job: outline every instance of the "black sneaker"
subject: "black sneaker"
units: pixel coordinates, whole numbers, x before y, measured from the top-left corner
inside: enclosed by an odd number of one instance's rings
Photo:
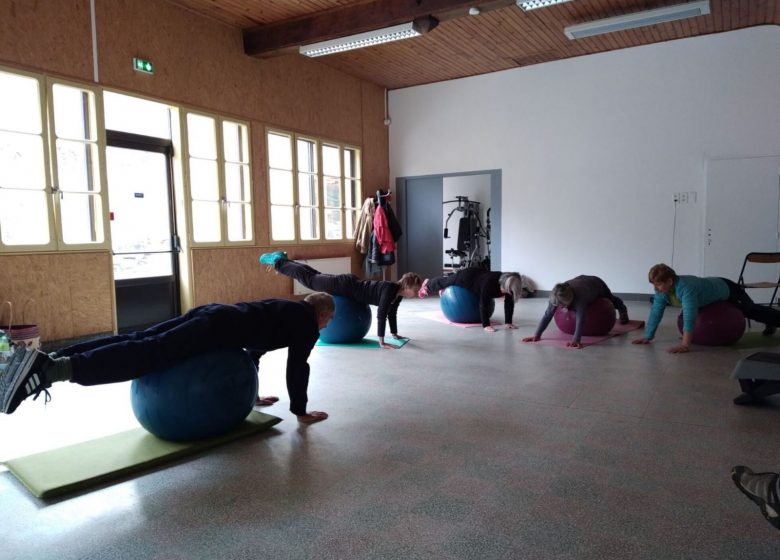
[[[51,399],[47,390],[52,384],[46,378],[42,371],[42,367],[45,362],[51,360],[48,355],[35,349],[28,349],[22,346],[16,348],[8,367],[0,379],[0,412],[8,414],[13,413],[22,401],[34,394],[34,400],[44,391],[46,395],[46,402]]]
[[[772,336],[776,331],[777,327],[775,326],[766,325],[764,330],[762,331],[763,336]]]
[[[764,517],[776,528],[780,529],[780,499],[778,495],[778,473],[754,473],[750,468],[743,466],[737,466],[732,469],[731,476],[738,489],[759,506]]]

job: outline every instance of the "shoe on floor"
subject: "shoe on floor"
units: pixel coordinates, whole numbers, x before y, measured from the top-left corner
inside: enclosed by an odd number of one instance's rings
[[[762,334],[765,336],[772,336],[776,331],[777,327],[775,326],[771,326],[767,325],[763,331]]]
[[[780,499],[778,495],[778,473],[754,473],[750,468],[743,466],[737,466],[732,469],[731,475],[732,479],[739,490],[759,506],[764,517],[776,528],[780,529]]]
[[[47,390],[52,384],[48,381],[42,371],[42,367],[47,361],[51,360],[47,354],[36,349],[29,349],[19,345],[15,350],[6,370],[0,379],[0,412],[10,414],[14,412],[21,402],[33,394],[35,401],[42,391],[46,393],[46,403],[50,398]]]
[[[278,262],[282,261],[287,260],[287,256],[286,252],[280,251],[273,252],[262,254],[259,258],[259,263],[265,265],[271,266],[275,268]]]

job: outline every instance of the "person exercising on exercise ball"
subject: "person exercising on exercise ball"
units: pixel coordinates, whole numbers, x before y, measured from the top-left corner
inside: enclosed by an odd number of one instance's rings
[[[300,422],[309,424],[324,420],[329,416],[325,412],[307,411],[307,391],[310,371],[308,358],[319,336],[319,330],[325,328],[336,310],[333,298],[326,293],[316,292],[299,301],[270,299],[232,304],[210,304],[197,307],[180,316],[138,332],[99,338],[64,348],[53,357],[39,350],[17,346],[6,368],[0,375],[0,412],[12,414],[21,402],[31,396],[37,397],[43,392],[49,400],[48,388],[56,381],[68,381],[87,386],[127,381],[173,365],[188,357],[219,350],[245,349],[253,360],[259,360],[264,353],[281,348],[288,348],[286,379],[291,411]],[[279,400],[274,397],[265,397],[270,401]]]
[[[377,338],[382,349],[396,349],[396,347],[385,342],[385,334],[386,322],[389,322],[391,333],[394,339],[400,340],[406,338],[397,333],[397,311],[403,297],[415,297],[422,284],[420,276],[412,272],[405,273],[398,282],[363,280],[352,274],[342,274],[334,275],[321,273],[309,265],[288,259],[287,255],[283,250],[261,255],[258,262],[296,280],[310,289],[348,298],[360,303],[377,306]]]

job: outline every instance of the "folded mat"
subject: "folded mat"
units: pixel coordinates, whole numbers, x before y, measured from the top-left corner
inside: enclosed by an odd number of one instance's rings
[[[92,487],[108,481],[125,477],[148,469],[267,429],[282,421],[280,418],[253,410],[245,421],[233,430],[220,436],[192,442],[173,442],[161,439],[140,428],[135,429],[72,445],[6,461],[4,465],[38,498],[48,498]]]
[[[319,339],[315,345],[319,346],[350,347],[379,348],[378,338],[374,336],[367,336],[359,341],[350,343],[329,343]],[[392,336],[385,337],[385,343],[386,343],[399,348],[404,346],[410,339],[395,340]]]
[[[629,332],[644,327],[644,321],[630,321],[625,324],[619,324],[617,321],[614,326],[607,335],[601,336],[582,336],[580,341],[584,347],[600,343],[612,337],[628,333]],[[534,344],[546,346],[567,347],[567,343],[571,341],[573,335],[564,333],[559,330],[553,330],[547,334],[543,334],[541,340],[534,342]]]

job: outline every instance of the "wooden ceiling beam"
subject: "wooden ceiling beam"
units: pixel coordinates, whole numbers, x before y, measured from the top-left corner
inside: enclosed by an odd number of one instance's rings
[[[438,20],[443,21],[467,15],[470,8],[479,7],[482,12],[513,5],[515,0],[374,0],[369,2],[337,8],[312,15],[260,26],[244,31],[243,36],[245,54],[252,56],[265,56],[282,52],[289,52],[292,48],[321,41],[325,41],[405,23],[427,16],[432,16]]]

